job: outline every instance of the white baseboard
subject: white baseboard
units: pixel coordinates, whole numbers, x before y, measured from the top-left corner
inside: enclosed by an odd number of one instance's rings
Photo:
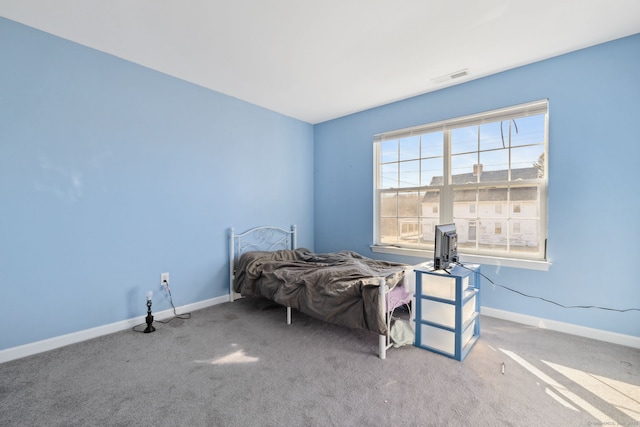
[[[542,318],[481,306],[481,314],[487,316],[523,324],[616,344],[640,349],[640,337],[620,334]],[[145,322],[145,316],[137,317],[40,341],[10,348],[0,351],[0,363],[6,362],[73,344],[124,330],[130,329]],[[177,308],[178,313],[190,312],[230,301],[228,294],[218,297],[182,306]],[[173,309],[154,313],[154,320],[164,320],[173,316]]]
[[[145,323],[146,315],[72,333],[2,350],[0,350],[0,363],[2,363],[69,345],[117,332],[123,331]],[[190,312],[223,303],[229,301],[229,295],[209,299],[186,305],[176,308],[178,313]],[[159,312],[153,312],[154,320],[164,320],[173,316],[173,308]]]
[[[611,343],[630,347],[640,349],[640,337],[632,336],[572,324],[506,311],[482,306],[480,312],[483,315],[541,328],[588,338]]]

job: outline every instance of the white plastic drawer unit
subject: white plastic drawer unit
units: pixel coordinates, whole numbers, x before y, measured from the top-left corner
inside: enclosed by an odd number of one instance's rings
[[[460,361],[464,359],[480,336],[480,319],[479,315],[480,299],[480,265],[468,265],[466,266],[456,266],[447,271],[441,270],[433,270],[431,266],[415,269],[416,279],[416,346],[448,356]]]
[[[422,287],[421,296],[427,296],[444,299],[452,300],[452,301],[456,299],[456,278],[445,275],[447,274],[438,272],[430,276],[428,280],[423,280]],[[462,278],[462,289],[465,290],[469,287],[470,277],[467,275]]]
[[[456,308],[455,304],[444,304],[437,301],[421,298],[420,301],[422,312],[422,320],[433,323],[436,323],[451,328],[455,328],[456,322]],[[466,291],[465,294],[470,297],[466,299],[462,306],[462,322],[466,323],[476,311],[476,297],[475,292]]]
[[[423,345],[421,346],[434,349],[449,356],[454,357],[456,350],[456,333],[451,331],[426,324],[421,324],[420,326]],[[463,349],[468,345],[470,341],[474,336],[476,318],[462,333],[461,338],[461,344]]]

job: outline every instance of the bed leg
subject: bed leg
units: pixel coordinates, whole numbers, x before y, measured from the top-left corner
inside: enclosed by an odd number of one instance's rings
[[[380,334],[379,337],[379,358],[383,360],[387,359],[386,358],[386,352],[387,346],[386,344],[387,340],[386,335]]]
[[[286,307],[287,317],[287,325],[290,325],[291,323],[291,307]]]
[[[387,289],[386,282],[384,278],[380,278],[379,283],[379,307],[381,318],[386,319],[387,313]],[[387,344],[389,333],[389,323],[387,320],[387,334],[379,334],[379,358],[385,361],[386,357]]]

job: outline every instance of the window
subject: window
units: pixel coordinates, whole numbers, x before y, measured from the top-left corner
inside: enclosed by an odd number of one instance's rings
[[[476,237],[476,222],[472,220],[473,221],[469,221],[468,228],[468,240],[473,241],[475,241]]]
[[[502,224],[498,222],[498,223],[495,224],[495,234],[498,235],[502,234]]]
[[[396,131],[388,132],[374,136],[375,162],[374,197],[374,248],[393,247],[411,251],[420,250],[433,251],[435,225],[455,222],[458,234],[458,252],[462,254],[539,261],[545,260],[547,221],[548,104],[546,100]]]

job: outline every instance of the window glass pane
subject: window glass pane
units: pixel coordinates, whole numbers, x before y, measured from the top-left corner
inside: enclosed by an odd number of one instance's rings
[[[453,213],[455,219],[466,218],[476,218],[476,205],[477,189],[458,189],[454,191],[454,200]]]
[[[483,188],[478,191],[478,218],[499,218],[507,216],[505,207],[507,202],[508,194],[508,190],[505,188]]]
[[[480,126],[480,150],[486,150],[502,148],[508,147],[508,140],[503,141],[500,128],[501,126],[501,122],[495,122],[491,123],[484,124]]]
[[[435,226],[440,223],[438,220],[430,219],[423,219],[422,224],[422,235],[421,242],[426,248],[432,249],[435,242]]]
[[[524,220],[519,219],[512,223],[512,231],[509,241],[510,245],[510,249],[512,252],[527,253],[536,253],[539,249],[539,242],[538,233],[539,221],[534,219]]]
[[[480,226],[478,230],[477,239],[477,247],[488,252],[495,253],[506,252],[508,248],[507,241],[507,234],[504,230],[508,220],[490,219],[483,219],[479,221]]]
[[[394,188],[398,188],[398,163],[382,164],[381,166],[380,181],[380,188],[385,189]]]
[[[419,159],[414,161],[408,161],[399,163],[400,167],[400,178],[399,187],[415,187],[419,186],[420,180],[420,163]]]
[[[386,244],[394,244],[398,242],[398,238],[397,233],[398,230],[397,225],[397,218],[395,217],[393,218],[381,218],[380,223],[380,237],[381,243]]]
[[[477,221],[478,210],[477,205],[478,189],[455,189],[453,194],[454,198],[453,214],[456,227],[456,231],[458,235],[458,251],[466,249],[476,249]]]
[[[415,217],[411,218],[399,218],[398,220],[399,240],[404,243],[419,244],[421,231],[420,228],[419,219]]]
[[[429,190],[431,191],[426,191],[422,197],[421,205],[422,211],[422,216],[426,218],[430,218],[439,219],[440,192],[437,190],[433,191]]]
[[[400,160],[411,160],[420,158],[420,135],[406,138],[400,139]]]
[[[426,186],[438,186],[443,184],[443,158],[432,158],[430,159],[423,159],[421,162],[421,185]]]
[[[451,130],[451,153],[455,154],[471,152],[476,152],[478,149],[478,126],[470,126]]]
[[[398,194],[398,216],[403,217],[416,217],[416,224],[417,222],[417,218],[420,213],[420,206],[421,204],[420,193],[416,191],[417,192],[403,192]]]
[[[532,171],[528,174],[524,171],[519,175],[513,174],[512,180],[523,179],[533,179],[538,177],[539,173],[543,173],[544,161],[543,152],[544,154],[544,147],[540,145],[533,146],[529,146],[516,148],[511,149],[512,154],[511,165],[511,169],[527,169]]]
[[[465,249],[476,249],[477,243],[478,228],[476,220],[468,218],[455,218],[456,231],[458,235],[458,250]]]
[[[380,200],[380,215],[384,217],[397,217],[397,193],[393,192],[394,193],[382,193]]]
[[[456,155],[451,157],[451,171],[453,184],[476,183],[478,178],[473,174],[474,170],[474,165],[478,163],[477,153],[469,154]]]
[[[386,163],[391,162],[398,161],[398,140],[390,140],[388,141],[384,141],[380,143],[380,159],[381,163]]]
[[[443,157],[443,132],[435,132],[421,135],[421,158],[439,157]]]
[[[482,172],[480,175],[480,182],[508,181],[509,153],[508,149],[501,149],[499,150],[495,150],[483,152],[480,153],[480,162],[482,165]]]
[[[517,146],[529,144],[544,144],[545,124],[545,115],[538,115],[534,116],[525,117],[514,119],[515,125],[512,129],[511,138],[511,146]],[[515,127],[517,127],[517,132],[515,131]]]
[[[539,191],[537,186],[532,186],[530,187],[515,187],[510,189],[510,199],[512,208],[510,210],[514,216],[520,217],[539,218]]]

